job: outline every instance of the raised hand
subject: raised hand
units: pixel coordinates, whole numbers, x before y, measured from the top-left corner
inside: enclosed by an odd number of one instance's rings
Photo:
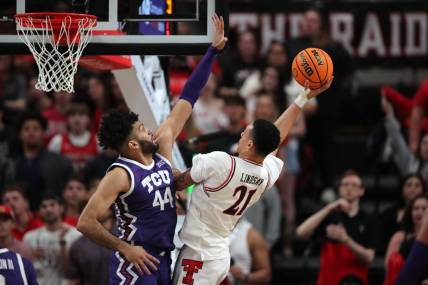
[[[344,212],[348,212],[350,208],[350,205],[348,201],[342,198],[330,203],[329,206],[329,207],[331,211],[334,210],[339,209]]]
[[[384,112],[386,116],[390,116],[393,117],[394,115],[394,109],[392,105],[388,100],[386,97],[385,93],[382,87],[381,92],[381,105],[382,109]]]
[[[224,21],[222,16],[219,17],[216,13],[212,17],[212,21],[214,25],[214,36],[212,42],[212,46],[218,50],[222,50],[226,44],[228,40],[228,39],[224,34]]]
[[[309,88],[309,81],[306,81],[304,86],[305,90],[307,93],[307,98],[309,99],[313,98],[317,96],[328,89],[331,85],[333,81],[334,77],[333,75],[328,81],[328,82],[321,87],[313,90]]]

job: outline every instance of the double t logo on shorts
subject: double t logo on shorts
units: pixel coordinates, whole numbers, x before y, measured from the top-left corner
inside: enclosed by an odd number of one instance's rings
[[[192,260],[188,259],[183,259],[181,264],[184,268],[183,269],[186,273],[182,281],[183,284],[192,285],[194,284],[193,274],[197,273],[203,266],[203,262],[201,261]]]

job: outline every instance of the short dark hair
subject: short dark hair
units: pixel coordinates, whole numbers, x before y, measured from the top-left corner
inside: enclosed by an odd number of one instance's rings
[[[66,185],[72,181],[74,181],[78,182],[82,184],[87,188],[87,185],[85,181],[81,175],[73,174],[75,175],[73,175],[67,179],[66,183],[64,184]]]
[[[362,180],[361,176],[356,170],[350,169],[348,169],[344,171],[341,176],[340,179],[341,180],[346,177],[351,176],[356,176],[360,178]]]
[[[18,127],[19,132],[21,131],[24,124],[28,121],[29,121],[33,120],[38,122],[44,131],[46,130],[47,126],[47,122],[46,120],[40,113],[32,111],[28,111],[24,113],[23,113],[20,118],[19,120]]]
[[[102,120],[98,133],[98,138],[101,146],[105,149],[110,148],[119,151],[121,147],[125,141],[132,132],[133,124],[138,121],[138,115],[134,113],[127,110],[114,110],[105,115]]]
[[[66,113],[67,116],[72,116],[78,114],[83,114],[89,116],[90,116],[90,111],[88,105],[82,102],[73,102],[75,103],[71,103],[69,107],[67,108]]]
[[[24,200],[29,201],[25,187],[25,186],[19,183],[14,184],[8,185],[4,188],[2,195],[2,199],[6,193],[14,192],[18,192],[23,198]]]
[[[224,97],[224,101],[225,105],[241,106],[245,108],[246,108],[246,102],[244,98],[243,98],[239,95],[230,95],[232,96],[228,96]]]
[[[253,129],[252,134],[255,146],[256,152],[261,155],[266,156],[275,150],[279,146],[280,140],[280,133],[277,127],[272,123],[266,120],[258,119],[253,122]]]
[[[44,195],[43,196],[41,200],[40,205],[44,202],[50,200],[52,200],[56,202],[60,205],[62,205],[64,204],[62,198],[57,195],[53,193],[47,193]]]

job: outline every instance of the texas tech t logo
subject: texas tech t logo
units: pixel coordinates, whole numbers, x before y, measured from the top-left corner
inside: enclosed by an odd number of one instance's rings
[[[184,268],[183,269],[186,273],[182,281],[183,284],[192,285],[194,284],[193,274],[198,272],[201,268],[202,270],[203,263],[202,261],[198,261],[186,259],[183,259],[181,264]]]

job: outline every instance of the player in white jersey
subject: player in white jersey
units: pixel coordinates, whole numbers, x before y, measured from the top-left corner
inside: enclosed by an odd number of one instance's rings
[[[284,163],[275,156],[279,145],[286,137],[306,102],[329,88],[333,78],[320,89],[312,90],[306,88],[277,120],[274,124],[264,120],[257,120],[248,126],[242,134],[238,146],[238,157],[231,156],[223,152],[214,152],[193,157],[193,167],[175,178],[177,190],[182,189],[188,185],[193,183],[197,184],[192,194],[191,201],[180,236],[184,244],[177,261],[174,273],[174,284],[199,285],[218,285],[226,276],[230,267],[229,236],[246,209],[259,200],[262,194],[277,181]]]

